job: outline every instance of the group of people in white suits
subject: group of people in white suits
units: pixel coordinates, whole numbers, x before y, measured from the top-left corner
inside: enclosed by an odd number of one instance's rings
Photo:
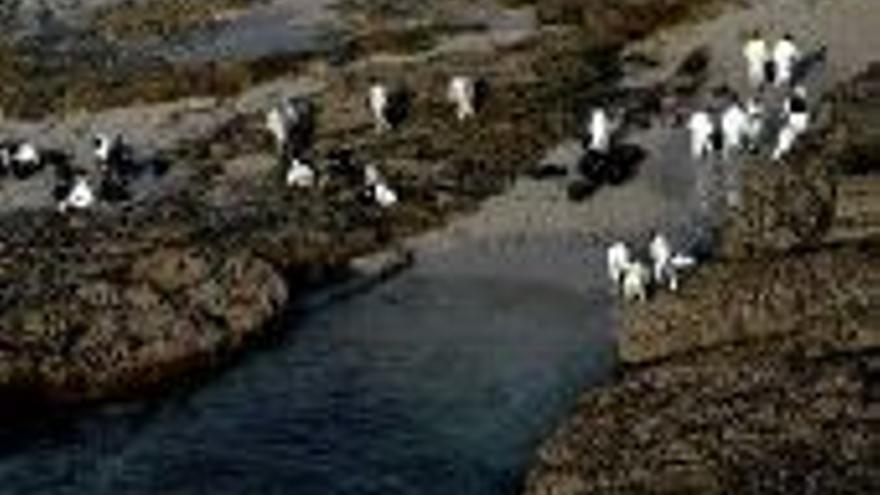
[[[287,166],[285,180],[287,186],[299,189],[310,189],[318,184],[319,172],[305,157],[315,126],[315,105],[307,98],[289,98],[267,111],[265,119],[265,128],[274,138],[280,159]],[[400,109],[395,107],[403,104],[400,90],[381,83],[374,83],[367,90],[367,105],[377,133],[385,133],[393,130],[396,123],[394,116],[400,114]],[[446,98],[454,107],[456,119],[461,122],[468,120],[476,116],[478,107],[478,81],[471,76],[457,75],[450,78],[447,90]],[[361,171],[364,196],[387,208],[398,203],[398,195],[374,165],[368,165]]]
[[[758,152],[767,135],[769,118],[767,92],[783,96],[783,103],[776,113],[780,118],[778,133],[767,154],[775,161],[782,160],[793,148],[798,138],[806,132],[810,125],[810,111],[807,90],[798,80],[798,69],[804,57],[793,36],[787,33],[774,43],[770,43],[756,31],[749,36],[742,49],[748,83],[753,95],[748,98],[741,98],[732,91],[727,90],[722,98],[715,98],[710,107],[695,109],[686,124],[690,135],[690,154],[694,160],[701,161],[714,158],[728,163],[744,152]],[[647,296],[649,287],[663,285],[673,292],[679,288],[677,272],[696,263],[692,257],[674,253],[667,239],[658,233],[651,242],[649,249],[652,267],[633,258],[628,246],[621,242],[611,245],[607,251],[608,274],[625,299],[644,300]],[[607,120],[594,115],[594,126],[600,130],[608,127]],[[604,144],[601,133],[596,133],[600,137],[591,145],[601,148]],[[728,192],[728,202],[739,196]]]
[[[743,48],[743,55],[746,61],[749,84],[756,89],[760,89],[767,85],[772,85],[781,88],[792,85],[797,65],[802,60],[802,54],[791,34],[786,34],[771,47],[769,43],[762,37],[759,31],[754,31],[746,42]]]
[[[478,101],[477,80],[472,77],[463,75],[457,75],[450,78],[447,88],[446,98],[455,108],[455,113],[457,120],[464,121],[476,116]],[[368,89],[368,105],[374,121],[376,131],[380,133],[392,130],[395,124],[392,118],[396,97],[400,93],[384,83],[375,83]]]
[[[650,242],[648,249],[650,263],[646,263],[636,258],[627,244],[619,241],[609,246],[606,252],[606,259],[608,274],[615,291],[627,301],[639,301],[643,302],[647,300],[653,288],[664,287],[673,292],[679,289],[680,275],[682,271],[692,267],[696,264],[696,259],[686,254],[674,251],[670,242],[662,233],[656,233]]]
[[[128,197],[128,184],[143,166],[135,161],[132,148],[123,138],[121,134],[98,133],[92,136],[92,154],[94,161],[94,169],[90,170],[74,166],[71,154],[63,151],[41,147],[30,141],[16,141],[0,143],[0,176],[10,175],[21,180],[25,180],[47,168],[54,169],[55,182],[52,190],[52,196],[56,203],[56,210],[62,213],[89,209],[101,199],[112,202],[120,200],[120,196]],[[98,188],[92,185],[93,180],[98,180]],[[110,194],[111,189],[117,193]]]
[[[760,96],[765,89],[772,88],[786,92],[782,113],[782,122],[770,157],[775,161],[780,160],[792,149],[797,138],[808,130],[810,119],[806,88],[795,80],[797,69],[804,56],[790,34],[785,35],[772,47],[757,31],[746,40],[743,50],[749,84],[756,95],[743,102],[734,95],[728,99],[726,106],[716,115],[705,109],[699,109],[692,113],[688,123],[691,139],[691,155],[696,161],[715,156],[727,161],[743,150],[757,151],[767,128],[766,122],[769,115]]]

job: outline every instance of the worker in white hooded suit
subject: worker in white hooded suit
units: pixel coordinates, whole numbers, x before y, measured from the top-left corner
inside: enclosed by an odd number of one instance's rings
[[[688,127],[691,137],[691,149],[692,157],[697,160],[707,157],[711,150],[711,138],[715,128],[709,113],[701,110],[693,113],[688,123]]]
[[[666,237],[658,233],[653,238],[649,246],[649,252],[653,265],[653,272],[654,282],[659,285],[664,285],[670,290],[674,292],[678,290],[679,286],[679,272],[692,267],[696,264],[696,260],[692,257],[681,253],[674,252],[670,243]]]
[[[383,176],[375,165],[369,164],[364,168],[364,184],[366,187],[366,196],[372,199],[380,206],[384,208],[390,208],[397,204],[399,200],[397,193],[388,184]]]
[[[601,108],[597,108],[592,111],[588,126],[589,133],[588,150],[602,154],[606,154],[610,151],[611,141],[611,122],[605,110]]]
[[[748,137],[749,129],[749,116],[738,101],[733,101],[723,114],[721,120],[721,126],[723,134],[723,153],[724,159],[730,159],[733,154],[741,151]]]
[[[777,87],[783,87],[791,84],[795,69],[801,58],[801,52],[794,42],[793,38],[790,34],[786,34],[783,38],[776,43],[773,50],[773,61],[775,68],[775,82]]]
[[[757,100],[753,98],[746,103],[747,126],[746,135],[746,145],[750,151],[755,152],[758,150],[764,131],[765,110],[763,105]]]
[[[455,76],[450,80],[448,90],[447,97],[456,107],[456,116],[459,121],[463,121],[476,115],[476,82],[472,78],[465,76]]]
[[[380,132],[390,131],[393,127],[389,115],[391,103],[391,97],[390,90],[386,85],[380,84],[375,84],[370,87],[368,97],[369,107],[374,119],[376,132]]]
[[[744,46],[743,53],[746,60],[748,77],[749,82],[752,87],[758,89],[762,88],[767,82],[767,65],[770,60],[770,55],[767,43],[761,36],[759,32],[754,31]]]
[[[806,90],[803,86],[798,86],[794,90],[791,96],[786,100],[784,111],[785,124],[779,132],[776,146],[772,154],[772,159],[777,162],[792,150],[798,138],[808,130],[810,118]]]
[[[314,168],[304,161],[294,156],[286,173],[285,181],[288,187],[307,189],[314,187],[316,183],[316,174]]]
[[[784,115],[788,124],[793,126],[798,133],[802,133],[806,131],[809,125],[809,106],[807,98],[807,92],[804,86],[800,85],[795,87],[791,95],[786,99],[784,109]]]
[[[283,163],[293,157],[302,155],[310,145],[314,130],[315,122],[315,108],[311,101],[303,97],[286,98],[281,104],[274,107],[266,114],[265,126],[275,139],[277,152]]]
[[[74,178],[74,182],[68,194],[58,205],[59,212],[64,213],[70,209],[84,210],[92,206],[95,201],[95,195],[87,180],[84,176],[78,176]]]

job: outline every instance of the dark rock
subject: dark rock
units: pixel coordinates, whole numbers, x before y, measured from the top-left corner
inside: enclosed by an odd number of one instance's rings
[[[647,156],[645,150],[638,146],[630,144],[621,144],[613,148],[608,158],[604,176],[608,184],[613,185],[620,185],[626,182],[636,174],[639,166]]]
[[[578,162],[577,169],[581,177],[585,178],[598,185],[604,180],[609,158],[606,154],[587,149]]]
[[[568,199],[574,202],[580,202],[589,198],[598,188],[598,183],[588,178],[580,178],[572,181],[567,188],[567,193]]]
[[[115,203],[127,201],[131,199],[131,193],[129,189],[128,181],[123,176],[113,173],[106,173],[102,179],[99,185],[97,194],[100,199],[109,203]]]
[[[409,89],[401,85],[397,85],[389,90],[388,113],[388,121],[393,127],[397,127],[403,123],[409,115],[411,108],[414,95]]]
[[[837,187],[833,169],[842,153],[844,136],[838,131],[819,132],[807,138],[784,165],[763,163],[753,164],[744,168],[742,182],[743,206],[729,214],[728,225],[723,234],[721,249],[724,255],[732,257],[745,257],[766,254],[779,254],[795,250],[807,249],[821,242],[830,229],[835,212]]]
[[[526,484],[526,494],[591,493],[775,493],[832,492],[871,493],[880,487],[878,456],[876,362],[880,339],[875,319],[880,277],[877,268],[880,246],[876,240],[852,246],[842,246],[782,257],[718,263],[700,269],[678,294],[663,294],[646,306],[628,308],[620,341],[621,358],[629,365],[615,385],[585,393],[573,415],[543,446]]]
[[[868,381],[858,372],[858,362],[832,361],[793,364],[783,359],[756,358],[730,361],[715,354],[714,360],[702,359],[632,373],[612,390],[584,395],[573,418],[563,425],[539,453],[537,464],[528,477],[524,493],[531,495],[595,493],[685,493],[714,494],[741,493],[873,493],[880,485],[875,455],[880,446],[872,418],[872,406],[861,398]]]
[[[702,46],[694,50],[687,56],[676,70],[672,78],[667,84],[671,93],[681,96],[690,96],[696,93],[707,81],[711,60],[711,56],[708,47]]]
[[[819,131],[808,137],[784,163],[752,164],[746,169],[744,202],[722,231],[722,254],[686,278],[678,294],[660,294],[649,304],[627,308],[617,346],[625,368],[614,385],[586,392],[571,416],[544,445],[528,478],[524,492],[530,495],[590,493],[874,493],[880,489],[880,435],[876,426],[878,416],[877,357],[880,347],[877,312],[880,289],[880,239],[875,234],[843,241],[822,240],[830,226],[841,219],[835,205],[837,199],[841,152],[858,133],[835,124],[827,127],[817,124]],[[861,186],[867,178],[851,178]]]
[[[531,170],[527,172],[528,176],[536,180],[541,180],[568,176],[568,168],[563,165],[548,163],[541,163]]]
[[[173,249],[158,249],[141,260],[129,259],[133,264],[125,271],[126,261],[117,269],[99,276],[70,278],[71,285],[59,293],[59,297],[23,299],[0,315],[3,343],[0,364],[0,390],[27,390],[30,397],[44,401],[75,402],[125,396],[158,386],[188,370],[198,370],[242,345],[250,337],[259,334],[289,298],[286,284],[271,266],[249,255],[241,254],[226,258],[215,253]],[[108,259],[99,257],[83,263],[97,267]]]
[[[705,46],[701,46],[694,50],[687,56],[676,70],[675,75],[679,77],[698,78],[705,77],[708,71],[710,65],[711,59],[709,48]]]
[[[153,177],[160,178],[167,174],[170,169],[172,164],[170,160],[161,156],[154,156],[144,161],[144,169],[150,172]]]
[[[480,77],[475,80],[474,87],[474,107],[478,115],[485,106],[486,106],[491,95],[492,89],[489,81],[485,78]]]

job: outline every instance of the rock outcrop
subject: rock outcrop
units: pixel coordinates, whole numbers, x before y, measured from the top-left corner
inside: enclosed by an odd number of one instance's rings
[[[762,169],[748,179],[743,210],[735,213],[722,234],[725,250],[720,258],[699,269],[678,294],[662,294],[646,306],[628,308],[618,346],[625,368],[619,383],[584,394],[573,415],[542,448],[525,487],[528,494],[649,493],[739,494],[744,493],[876,493],[880,488],[880,435],[877,428],[880,409],[880,239],[872,229],[846,229],[847,236],[838,235],[841,208],[834,203],[850,200],[835,193],[838,183],[847,181],[845,163],[855,144],[864,151],[865,130],[849,124],[880,108],[847,92],[847,99],[835,102],[845,129],[811,140],[788,164]],[[861,163],[870,171],[877,157],[867,156]],[[855,177],[860,184],[870,177]]]
[[[121,243],[112,263],[99,253],[83,253],[82,259],[31,266],[33,273],[16,273],[17,281],[5,280],[19,290],[7,290],[0,322],[0,389],[16,392],[34,400],[77,401],[127,395],[142,389],[154,387],[173,376],[185,377],[185,372],[200,369],[259,334],[287,303],[291,294],[285,280],[272,265],[248,252],[224,253],[206,246],[166,247],[160,245],[141,251]],[[15,265],[15,252],[6,261]]]

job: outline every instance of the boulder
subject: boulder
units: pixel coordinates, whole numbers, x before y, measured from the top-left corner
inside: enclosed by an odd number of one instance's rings
[[[159,248],[134,262],[126,275],[102,273],[98,277],[78,279],[58,297],[37,297],[23,300],[0,315],[0,389],[19,392],[36,401],[78,402],[126,396],[177,380],[221,358],[264,330],[288,300],[287,284],[271,265],[244,252],[226,257],[206,249]]]

